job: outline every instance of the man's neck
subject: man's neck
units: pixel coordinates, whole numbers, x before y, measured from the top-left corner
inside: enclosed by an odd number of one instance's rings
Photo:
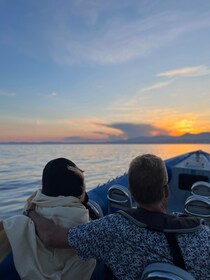
[[[155,212],[165,213],[166,212],[166,208],[162,203],[159,205],[151,205],[147,206],[149,205],[138,204],[138,208],[142,208],[148,211]]]

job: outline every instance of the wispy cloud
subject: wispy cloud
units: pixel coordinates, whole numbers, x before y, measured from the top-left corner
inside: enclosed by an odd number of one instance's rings
[[[130,1],[125,0],[115,1],[103,1],[93,0],[89,1],[85,0],[71,0],[71,11],[73,6],[74,10],[74,15],[81,19],[80,20],[85,22],[88,26],[92,26],[96,25],[101,18],[101,15],[103,15],[112,11],[113,13],[128,7],[130,6]],[[70,2],[67,0],[66,5],[68,6]],[[62,13],[62,17],[63,15],[65,13]]]
[[[198,65],[200,66],[191,67],[187,67],[175,69],[160,73],[156,76],[165,77],[191,77],[198,76],[209,75],[210,73],[210,68],[208,66],[202,65]]]
[[[48,95],[53,97],[58,95],[58,93],[54,92],[53,92]]]
[[[124,18],[119,16],[100,23],[97,30],[83,25],[83,35],[77,36],[71,28],[69,29],[65,21],[61,27],[55,30],[51,39],[53,45],[52,56],[57,62],[69,64],[81,62],[90,62],[102,64],[109,64],[120,63],[138,58],[144,57],[153,51],[172,42],[182,35],[195,30],[210,27],[210,21],[208,16],[199,19],[191,18],[186,19],[184,13],[178,16],[177,14],[160,12],[155,15],[143,19],[138,17],[127,20]],[[91,15],[95,14],[94,18],[98,18],[99,16],[92,12]]]
[[[171,84],[173,80],[170,80],[168,81],[156,83],[152,85],[141,89],[140,92],[146,92],[159,89],[165,87],[166,87]]]
[[[33,36],[38,36],[36,42],[36,50],[28,41],[28,37],[24,38],[17,37],[18,42],[26,52],[26,48],[30,54],[34,52],[39,55],[47,53],[54,61],[64,64],[87,63],[110,64],[120,63],[144,57],[155,50],[174,42],[182,36],[193,31],[208,28],[210,27],[210,18],[208,9],[205,9],[205,5],[195,14],[195,10],[192,6],[186,11],[182,9],[180,3],[176,5],[166,4],[159,0],[147,1],[139,1],[119,0],[115,1],[79,0],[64,0],[58,5],[52,5],[50,1],[43,1],[36,3],[35,7],[38,8],[39,24],[33,26],[31,21],[36,15],[37,9],[28,16],[24,17],[29,21],[26,25],[34,28]],[[45,45],[41,45],[44,41]]]
[[[0,96],[11,97],[16,96],[16,93],[14,92],[8,92],[0,90]]]

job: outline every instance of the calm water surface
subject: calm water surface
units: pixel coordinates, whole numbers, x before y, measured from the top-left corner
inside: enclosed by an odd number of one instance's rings
[[[140,154],[145,153],[152,153],[161,156],[164,160],[180,154],[200,149],[210,153],[210,145],[196,145],[192,144],[188,145],[175,144],[162,145],[104,145],[68,145],[64,144],[54,145],[44,145],[38,144],[34,145],[8,145],[0,144],[0,219],[16,214],[20,213],[27,197],[34,191],[41,187],[41,182],[42,170],[47,162],[54,158],[61,157],[65,157],[75,162],[79,167],[85,171],[87,189],[90,189],[111,179],[126,172],[131,159]]]

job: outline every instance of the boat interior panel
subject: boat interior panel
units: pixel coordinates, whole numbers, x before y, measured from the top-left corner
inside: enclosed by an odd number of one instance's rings
[[[204,154],[199,151],[197,151],[182,161],[171,167],[171,177],[169,183],[169,188],[170,190],[168,207],[167,212],[169,213],[176,212],[180,212],[184,213],[185,209],[185,203],[188,197],[192,195],[191,191],[192,187],[196,182],[201,181],[206,182],[207,185],[210,181],[210,163],[205,154]]]

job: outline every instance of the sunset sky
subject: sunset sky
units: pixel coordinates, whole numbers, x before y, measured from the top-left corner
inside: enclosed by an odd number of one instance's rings
[[[66,0],[0,0],[0,142],[15,141],[61,141],[65,142],[93,140],[104,141],[154,135],[180,135],[186,133],[210,132],[210,0],[204,0]]]

